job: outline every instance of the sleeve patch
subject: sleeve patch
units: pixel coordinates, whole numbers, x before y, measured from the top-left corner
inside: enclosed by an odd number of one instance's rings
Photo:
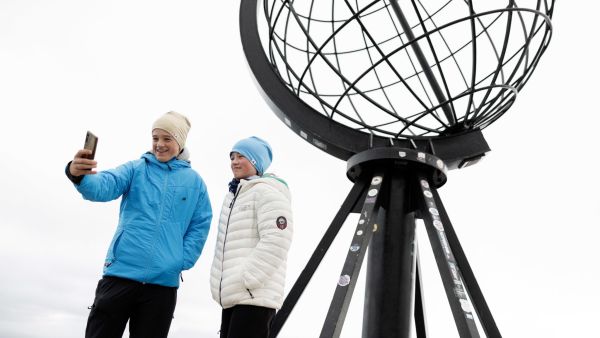
[[[276,224],[278,228],[282,230],[286,229],[287,225],[287,219],[283,216],[279,216],[276,220]]]

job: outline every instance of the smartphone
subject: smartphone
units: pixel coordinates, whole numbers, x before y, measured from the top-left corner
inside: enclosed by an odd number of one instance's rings
[[[92,151],[91,155],[87,155],[86,158],[90,159],[94,159],[97,145],[98,141],[98,137],[96,135],[89,131],[87,131],[85,139],[84,148],[84,149],[88,149]]]

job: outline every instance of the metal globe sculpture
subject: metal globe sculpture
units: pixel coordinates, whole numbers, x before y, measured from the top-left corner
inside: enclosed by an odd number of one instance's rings
[[[537,66],[551,39],[554,0],[545,1],[369,0],[262,0],[242,0],[240,11],[240,30],[245,56],[265,98],[282,121],[301,137],[320,149],[347,162],[347,175],[354,185],[287,297],[272,326],[271,338],[278,334],[349,213],[358,212],[359,218],[320,337],[339,337],[362,262],[369,248],[362,337],[409,337],[413,331],[421,338],[427,335],[417,244],[415,218],[423,220],[457,329],[460,337],[480,337],[477,320],[488,338],[501,336],[436,189],[446,183],[446,171],[475,163],[490,150],[481,132],[508,111]]]
[[[242,3],[241,19],[244,48],[256,78],[281,119],[299,134],[316,146],[343,160],[374,145],[405,144],[404,140],[439,139],[487,127],[508,110],[536,67],[551,38],[551,17],[554,9],[553,1],[468,1],[444,0],[423,2],[407,1],[300,1],[266,0],[257,6],[256,1]],[[296,100],[281,94],[282,85]]]

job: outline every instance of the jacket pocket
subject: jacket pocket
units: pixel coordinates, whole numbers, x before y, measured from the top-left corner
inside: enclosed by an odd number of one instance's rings
[[[173,196],[171,206],[171,213],[172,219],[176,222],[189,222],[193,213],[193,207],[195,206],[195,202],[194,193],[197,193],[198,189],[191,188],[180,186],[172,186],[171,189],[173,189]]]
[[[118,255],[118,247],[121,240],[124,234],[124,230],[119,230],[115,235],[111,244],[105,261],[105,267],[107,267],[111,265],[117,259]]]

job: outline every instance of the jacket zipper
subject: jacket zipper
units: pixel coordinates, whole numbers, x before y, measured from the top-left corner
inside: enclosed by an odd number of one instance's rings
[[[152,244],[152,249],[148,257],[148,264],[146,267],[146,272],[144,276],[144,280],[148,278],[152,258],[155,256],[156,244],[158,237],[156,234],[162,220],[165,207],[165,200],[167,193],[167,189],[170,173],[172,169],[167,163],[166,165],[168,170],[166,173],[163,183],[163,188],[161,192],[160,212],[157,221],[155,225],[153,237],[154,240]],[[141,283],[145,284],[145,281]]]
[[[219,287],[219,302],[221,306],[223,306],[222,301],[222,290],[223,272],[224,268],[225,252],[226,239],[227,239],[229,223],[232,212],[233,206],[236,200],[240,190],[241,186],[242,185],[239,185],[229,206],[230,209],[229,214],[227,220],[224,239],[223,244],[222,254],[221,269],[221,275]]]

